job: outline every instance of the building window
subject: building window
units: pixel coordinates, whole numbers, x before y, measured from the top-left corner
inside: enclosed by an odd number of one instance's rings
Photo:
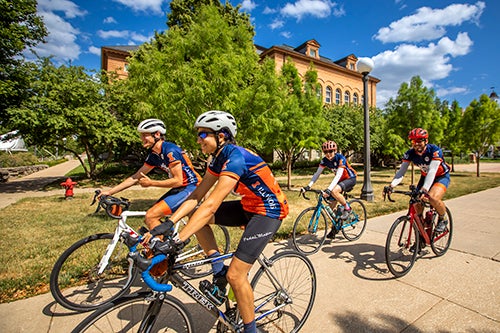
[[[309,55],[314,58],[318,57],[317,56],[317,52],[316,49],[310,49],[309,51]]]
[[[355,93],[353,95],[353,103],[354,105],[358,105],[358,95],[359,94]]]
[[[316,95],[319,101],[322,101],[322,87],[319,83],[316,90]]]
[[[350,69],[353,70],[355,70],[355,66],[352,62],[350,65]]]
[[[128,73],[129,69],[129,65],[127,62],[124,66],[124,72],[127,73]]]
[[[350,93],[349,91],[345,91],[344,96],[344,104],[350,104]]]
[[[332,89],[329,85],[328,87],[327,85],[326,90],[325,103],[327,104],[331,104],[332,102]]]
[[[364,105],[364,95],[362,95],[361,98],[361,104]]]
[[[335,96],[335,102],[338,106],[341,102],[341,93],[340,89],[336,89]]]

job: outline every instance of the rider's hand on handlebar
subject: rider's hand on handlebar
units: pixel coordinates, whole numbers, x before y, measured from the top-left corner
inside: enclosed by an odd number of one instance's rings
[[[188,242],[183,242],[179,239],[177,234],[176,234],[172,236],[174,237],[167,237],[165,241],[158,241],[154,243],[153,248],[154,252],[156,253],[171,254],[176,253],[182,250],[187,243]]]
[[[429,201],[429,194],[427,190],[423,188],[422,187],[419,191],[419,199],[423,201]]]
[[[322,194],[324,198],[329,199],[327,198],[331,197],[331,191],[329,189],[325,189]]]
[[[304,186],[306,187],[302,187],[300,191],[302,192],[300,193],[304,193],[310,190],[311,189],[310,186]]]

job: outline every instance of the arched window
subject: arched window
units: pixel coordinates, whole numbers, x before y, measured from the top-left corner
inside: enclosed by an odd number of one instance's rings
[[[329,85],[328,87],[327,85],[326,90],[325,103],[327,104],[331,104],[332,102],[332,89]]]
[[[319,101],[322,101],[322,87],[319,83],[317,86],[316,95]]]
[[[350,93],[349,91],[345,91],[344,96],[344,104],[350,104]]]
[[[335,96],[335,101],[338,106],[341,102],[341,93],[340,89],[336,89]]]
[[[359,94],[355,93],[353,95],[353,103],[354,105],[358,105],[358,95]]]

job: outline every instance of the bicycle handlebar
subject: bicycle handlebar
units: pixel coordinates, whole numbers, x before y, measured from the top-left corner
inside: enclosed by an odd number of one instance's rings
[[[418,202],[426,206],[430,205],[430,203],[421,199],[421,195],[425,193],[419,191],[415,185],[410,185],[409,187],[409,191],[395,190],[391,187],[389,186],[385,186],[383,191],[384,201],[385,201],[387,195],[387,199],[391,202],[395,202],[395,200],[391,198],[391,194],[393,193],[402,194],[409,196],[410,196],[410,201],[413,201],[414,203]]]
[[[126,198],[121,197],[119,198],[109,195],[103,195],[101,190],[96,190],[92,201],[91,206],[94,205],[98,200],[98,205],[94,213],[94,214],[98,212],[102,207],[111,218],[119,219],[122,211],[129,209],[130,205],[130,201]]]
[[[310,200],[310,198],[306,196],[306,192],[311,192],[315,193],[319,195],[321,195],[325,192],[321,190],[312,189],[308,189],[310,190],[305,191],[307,190],[301,190],[300,195],[299,193],[299,197],[301,195],[304,199],[309,200]]]

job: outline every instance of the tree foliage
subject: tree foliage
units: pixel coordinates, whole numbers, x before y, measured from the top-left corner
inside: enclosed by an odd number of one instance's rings
[[[6,109],[11,106],[18,106],[28,93],[27,88],[31,80],[30,75],[31,69],[31,65],[24,62],[22,55],[23,51],[43,41],[47,33],[41,17],[37,16],[36,0],[0,0],[0,11],[1,15],[0,26],[0,118],[2,121],[2,126],[5,126],[6,116]]]
[[[500,138],[500,108],[497,102],[490,99],[487,95],[484,94],[480,96],[479,100],[474,99],[466,109],[461,122],[461,130],[464,138],[463,142],[466,147],[476,152],[477,174],[478,178],[480,175],[480,157],[488,150],[490,145],[495,145]]]
[[[33,94],[18,107],[7,110],[13,123],[29,144],[40,146],[63,146],[79,157],[81,152],[85,152],[89,167],[80,159],[88,177],[95,178],[99,173],[121,148],[137,141],[134,128],[129,127],[127,108],[122,104],[123,110],[115,106],[120,105],[109,96],[118,96],[117,91],[124,88],[119,84],[109,85],[86,73],[83,67],[78,66],[64,66],[56,67],[46,58],[38,63],[37,70],[33,72],[34,79],[30,87]],[[99,159],[104,159],[104,163],[99,166]],[[66,144],[74,140],[76,145]]]

